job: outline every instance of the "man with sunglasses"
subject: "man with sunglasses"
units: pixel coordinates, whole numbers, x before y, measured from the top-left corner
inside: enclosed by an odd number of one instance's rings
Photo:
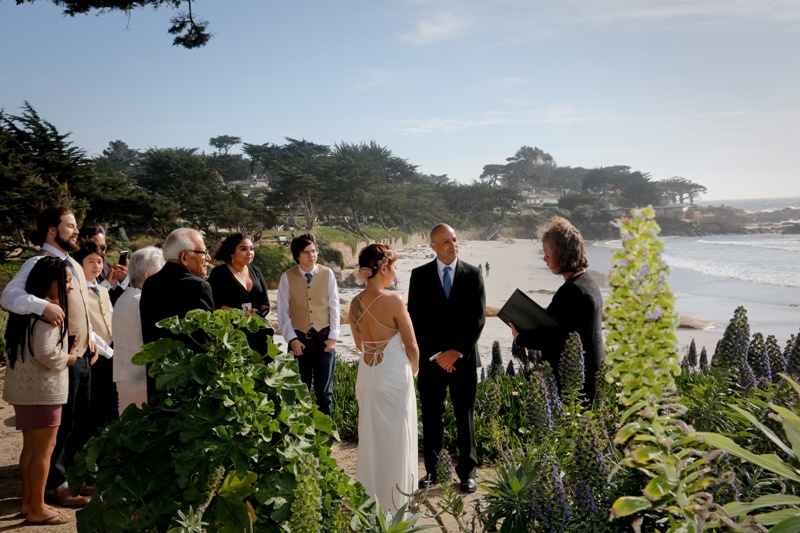
[[[211,311],[215,309],[211,286],[206,280],[207,272],[206,268],[210,260],[210,256],[200,233],[190,228],[179,228],[169,234],[162,247],[165,264],[161,270],[146,279],[142,288],[140,307],[143,340],[145,344],[165,337],[180,341],[191,349],[196,349],[198,340],[201,344],[204,339],[200,337],[192,339],[183,334],[177,335],[156,326],[159,321],[173,316],[184,317],[189,310],[202,309]],[[152,400],[155,389],[155,380],[148,375],[147,390],[148,400]]]

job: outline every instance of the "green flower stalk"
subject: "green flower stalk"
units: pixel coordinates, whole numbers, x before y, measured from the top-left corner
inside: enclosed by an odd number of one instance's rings
[[[710,511],[710,499],[704,491],[713,481],[705,477],[708,466],[702,454],[690,447],[694,440],[689,435],[693,430],[678,418],[686,409],[679,404],[675,380],[680,373],[677,339],[675,333],[679,319],[674,310],[674,297],[667,282],[668,268],[662,261],[663,246],[657,235],[659,230],[651,207],[635,213],[620,226],[623,249],[614,253],[612,260],[614,267],[611,279],[612,293],[607,305],[607,363],[611,366],[605,378],[618,384],[618,402],[624,410],[619,419],[621,426],[615,437],[616,444],[625,446],[623,465],[641,471],[650,478],[640,496],[623,496],[612,505],[611,518],[650,512],[663,513],[669,516],[669,532],[698,533],[706,526]]]
[[[318,482],[317,461],[315,457],[310,454],[304,454],[299,459],[297,466],[298,472],[296,477],[297,481],[297,487],[295,491],[295,499],[291,505],[291,516],[288,523],[289,530],[293,533],[316,533],[321,531],[322,517],[320,510],[322,506],[322,493]]]

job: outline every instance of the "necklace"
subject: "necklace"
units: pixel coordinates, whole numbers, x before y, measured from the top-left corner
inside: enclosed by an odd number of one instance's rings
[[[586,271],[585,268],[581,268],[576,271],[571,273],[568,277],[565,278],[565,281],[569,280],[578,275],[582,274]]]
[[[229,266],[234,273],[236,275],[241,279],[243,283],[246,283],[246,277],[244,273],[247,267],[244,268],[240,271],[233,266],[233,263],[230,263]]]

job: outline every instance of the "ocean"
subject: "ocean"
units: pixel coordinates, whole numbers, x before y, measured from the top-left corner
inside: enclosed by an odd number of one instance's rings
[[[676,297],[676,308],[679,314],[714,323],[712,330],[723,332],[737,306],[742,305],[747,309],[751,332],[759,331],[766,335],[773,334],[782,342],[800,331],[800,235],[760,234],[756,235],[728,235],[693,237],[664,237],[664,258],[670,269],[669,283]],[[800,206],[800,198],[741,200],[708,203],[715,205],[725,204],[750,211],[773,211],[792,206]],[[610,257],[613,250],[620,247],[619,241],[594,242],[587,250],[591,268],[605,273],[610,267]]]

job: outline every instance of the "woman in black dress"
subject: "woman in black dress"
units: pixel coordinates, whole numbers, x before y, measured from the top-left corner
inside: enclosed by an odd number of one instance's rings
[[[252,241],[241,233],[235,233],[228,236],[221,244],[213,258],[224,263],[212,269],[208,281],[212,288],[215,305],[219,309],[243,309],[246,315],[256,313],[265,318],[270,310],[266,281],[258,268],[252,264],[255,254]],[[261,330],[254,334],[247,332],[251,347],[260,353],[265,353],[267,348],[265,336],[274,334],[273,329]]]
[[[544,260],[551,272],[564,278],[564,283],[557,291],[546,311],[560,324],[556,328],[519,331],[511,324],[512,333],[518,346],[541,350],[543,359],[551,364],[560,390],[559,361],[570,333],[575,331],[579,334],[584,352],[584,386],[582,391],[589,402],[594,401],[596,394],[596,374],[605,356],[602,333],[603,300],[598,285],[587,273],[588,263],[581,234],[570,222],[560,217],[552,217],[541,232],[540,237],[544,253]]]

